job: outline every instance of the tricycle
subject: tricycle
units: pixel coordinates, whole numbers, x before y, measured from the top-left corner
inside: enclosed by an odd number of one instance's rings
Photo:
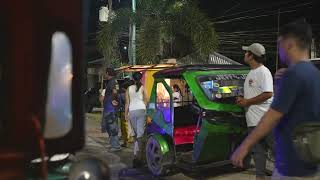
[[[219,65],[188,65],[162,70],[154,74],[154,82],[150,97],[150,101],[148,105],[147,112],[149,123],[147,127],[147,136],[145,152],[148,169],[155,175],[165,175],[171,167],[175,166],[189,170],[193,170],[225,165],[230,164],[230,156],[233,151],[246,135],[246,127],[245,114],[243,109],[235,103],[236,96],[243,96],[243,87],[244,81],[249,70],[246,66],[240,65]],[[181,96],[180,102],[176,101],[173,96],[173,85],[178,85]]]

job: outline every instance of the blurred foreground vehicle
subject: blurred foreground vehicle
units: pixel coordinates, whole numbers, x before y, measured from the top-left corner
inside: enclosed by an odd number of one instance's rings
[[[84,73],[83,46],[84,26],[85,22],[83,17],[84,6],[82,1],[74,0],[64,1],[60,0],[54,1],[29,1],[5,0],[0,3],[0,11],[1,37],[0,44],[1,48],[0,59],[0,85],[1,89],[0,98],[0,179],[35,179],[41,175],[43,179],[67,179],[70,174],[70,179],[79,179],[87,177],[100,177],[107,172],[106,166],[98,160],[90,159],[79,161],[74,161],[68,157],[84,147],[85,140],[83,104],[81,92],[84,81],[83,77]]]
[[[313,64],[319,69],[320,69],[320,58],[315,58],[317,59],[310,59]]]

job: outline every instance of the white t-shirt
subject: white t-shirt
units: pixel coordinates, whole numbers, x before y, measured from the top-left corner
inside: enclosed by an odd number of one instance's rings
[[[105,91],[107,90],[103,89],[101,93],[101,96],[105,96]]]
[[[181,106],[181,94],[179,92],[175,92],[172,94],[174,104],[174,108],[175,107]]]
[[[132,85],[128,87],[129,99],[129,111],[140,110],[145,110],[146,108],[146,106],[143,99],[143,87],[142,85],[137,93],[136,90],[136,85]]]
[[[250,71],[247,76],[244,85],[244,98],[246,99],[250,99],[255,97],[265,92],[273,92],[273,79],[271,73],[268,68],[267,68],[263,65],[259,67]],[[260,121],[262,117],[266,112],[269,108],[272,102],[273,98],[272,96],[271,98],[260,104],[256,105],[252,105],[247,108],[246,109],[246,116],[247,126],[250,127],[257,126],[257,125]]]

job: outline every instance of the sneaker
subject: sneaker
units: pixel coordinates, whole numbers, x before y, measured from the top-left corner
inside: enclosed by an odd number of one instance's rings
[[[117,148],[112,147],[112,148],[109,149],[109,152],[116,152],[121,150],[121,147]]]

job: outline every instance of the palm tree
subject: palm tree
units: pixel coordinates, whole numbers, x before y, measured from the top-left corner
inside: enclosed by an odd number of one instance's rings
[[[118,59],[119,55],[118,50],[118,40],[121,35],[128,32],[128,27],[130,23],[135,22],[137,27],[137,60],[138,64],[145,64],[158,63],[160,59],[169,58],[176,58],[178,59],[187,55],[206,57],[216,49],[218,45],[217,36],[212,22],[210,22],[206,15],[200,11],[195,1],[187,0],[137,0],[137,12],[133,13],[130,8],[123,8],[115,11],[115,15],[112,20],[101,25],[101,28],[97,35],[97,45],[99,50],[105,57],[108,60]]]

